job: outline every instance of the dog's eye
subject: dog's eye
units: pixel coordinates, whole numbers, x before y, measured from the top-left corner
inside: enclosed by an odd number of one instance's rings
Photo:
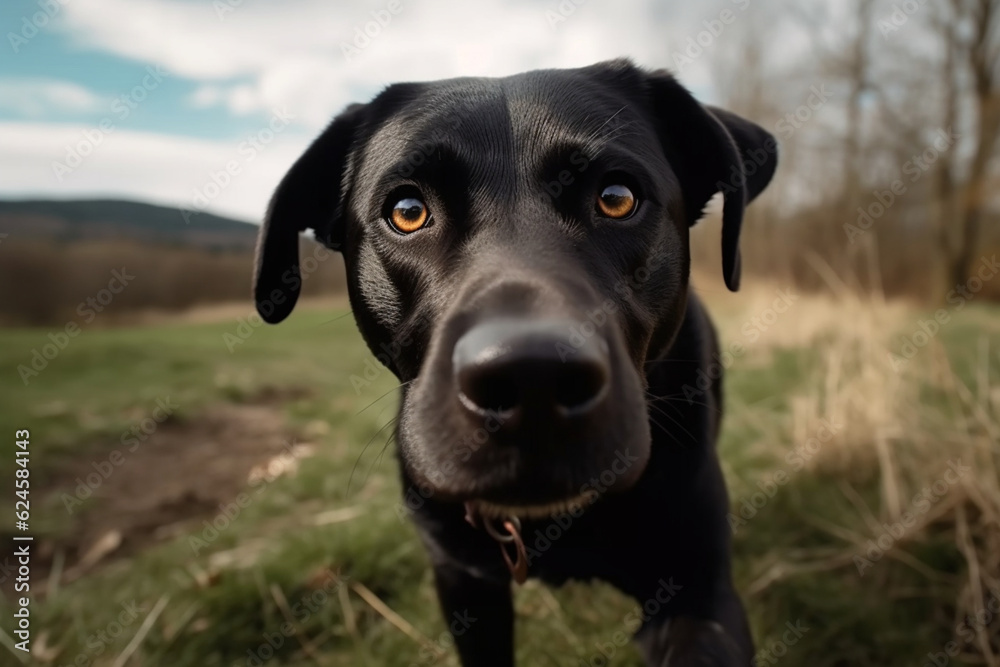
[[[626,186],[618,184],[613,184],[604,188],[597,200],[598,211],[604,216],[615,219],[624,219],[633,213],[637,204],[637,200],[632,191]]]
[[[414,197],[408,197],[399,200],[391,211],[389,222],[399,231],[407,234],[417,231],[425,225],[429,217],[428,208],[422,200]]]

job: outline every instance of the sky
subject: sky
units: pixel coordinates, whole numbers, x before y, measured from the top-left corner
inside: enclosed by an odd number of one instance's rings
[[[227,0],[5,0],[0,6],[0,198],[128,198],[259,221],[281,176],[332,117],[351,102],[368,100],[389,83],[466,76],[501,76],[538,68],[582,66],[625,55],[644,67],[670,67],[697,96],[710,103],[719,93],[712,88],[710,61],[729,27],[755,11],[751,0],[710,0],[694,3],[671,0],[480,0],[473,2],[430,0],[376,0],[368,2]],[[704,47],[696,58],[679,62],[675,56],[700,35]]]

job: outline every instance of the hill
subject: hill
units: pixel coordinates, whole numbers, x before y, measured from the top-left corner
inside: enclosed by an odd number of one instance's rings
[[[63,242],[106,240],[133,240],[141,242],[196,247],[209,250],[251,250],[254,245],[258,227],[252,223],[219,216],[205,212],[191,213],[180,209],[126,200],[95,199],[91,200],[32,200],[0,201],[0,231],[22,238],[51,239]]]

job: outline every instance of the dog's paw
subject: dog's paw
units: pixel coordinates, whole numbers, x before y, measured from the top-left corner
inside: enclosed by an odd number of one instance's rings
[[[646,657],[647,664],[651,667],[746,667],[750,664],[746,659],[741,657],[739,646],[720,624],[712,621],[687,617],[673,617],[657,628],[648,628],[637,637],[638,642]]]

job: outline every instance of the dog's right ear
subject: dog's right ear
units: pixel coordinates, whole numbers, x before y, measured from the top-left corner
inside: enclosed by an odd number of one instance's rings
[[[255,266],[254,297],[258,313],[267,323],[278,323],[290,314],[300,294],[302,280],[299,263],[299,233],[313,228],[317,239],[329,248],[339,251],[344,239],[344,225],[341,201],[344,193],[348,158],[359,125],[364,121],[367,105],[355,104],[340,114],[295,163],[282,180],[271,200],[264,223],[259,233]]]

